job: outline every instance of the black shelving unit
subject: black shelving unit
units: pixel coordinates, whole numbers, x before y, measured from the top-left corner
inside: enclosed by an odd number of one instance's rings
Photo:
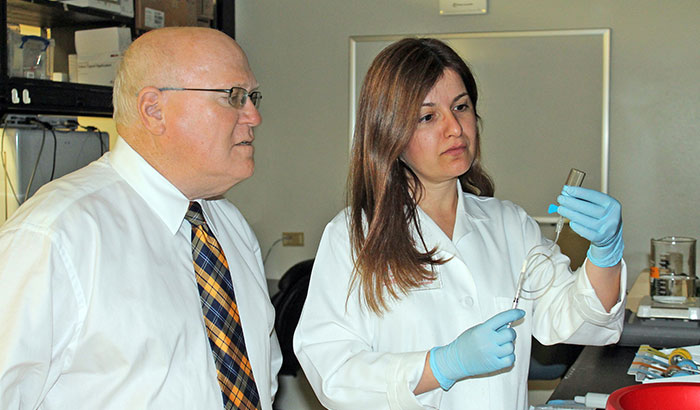
[[[99,116],[108,117],[112,116],[112,88],[107,86],[93,85],[14,77],[8,75],[8,63],[7,30],[0,30],[0,118],[7,113]],[[77,30],[115,26],[123,26],[131,28],[133,37],[140,34],[135,31],[133,18],[110,13],[99,9],[78,7],[51,0],[0,0],[0,25],[5,27],[9,24],[25,24],[45,28],[51,28],[53,38],[57,44],[57,51],[61,50],[63,54],[56,54],[56,61],[61,68],[61,61],[65,66],[63,71],[67,72],[67,63],[65,54],[74,53],[73,33]],[[212,26],[235,38],[234,0],[217,0],[215,16]]]
[[[41,27],[56,27],[73,26],[100,25],[105,26],[118,24],[133,25],[133,18],[119,15],[98,9],[86,7],[77,7],[56,1],[42,0],[3,0],[2,2],[5,6],[7,22],[26,24]]]
[[[217,29],[227,34],[231,37],[235,39],[235,0],[217,0],[216,4],[215,17],[212,27]]]
[[[109,117],[112,113],[112,87],[16,77],[9,76],[7,57],[8,53],[6,29],[0,31],[0,116],[8,113],[101,116]],[[5,27],[9,24],[23,24],[52,29],[52,36],[59,45],[57,48],[64,51],[64,55],[56,55],[57,59],[64,59],[63,64],[67,73],[66,54],[74,52],[73,35],[75,30],[115,26],[127,26],[133,30],[134,19],[97,9],[77,7],[54,1],[42,0],[2,0],[0,10],[0,25]]]

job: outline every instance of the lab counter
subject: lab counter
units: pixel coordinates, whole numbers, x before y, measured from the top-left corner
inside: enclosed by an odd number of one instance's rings
[[[616,345],[602,346],[586,346],[565,374],[551,396],[550,400],[572,400],[576,396],[582,396],[589,392],[609,394],[620,388],[638,384],[627,372],[640,345],[644,343],[656,348],[687,346],[700,344],[700,321],[665,319],[640,319],[636,315],[640,303],[649,292],[649,278],[648,271],[642,271],[628,294],[624,326],[620,340]]]
[[[632,375],[628,375],[627,371],[638,349],[638,346],[628,346],[610,345],[608,346],[586,346],[576,360],[568,370],[552,394],[549,400],[573,400],[575,396],[583,396],[589,392],[609,394],[620,388],[638,384]]]
[[[694,321],[665,319],[647,320],[637,318],[635,312],[628,309],[625,313],[625,324],[620,340],[617,344],[605,346],[586,346],[568,370],[552,394],[550,399],[571,400],[576,396],[582,396],[589,392],[609,394],[622,387],[638,384],[627,372],[641,344],[647,344],[655,348],[662,348],[686,346],[700,344],[700,321]],[[636,310],[636,305],[632,307]]]

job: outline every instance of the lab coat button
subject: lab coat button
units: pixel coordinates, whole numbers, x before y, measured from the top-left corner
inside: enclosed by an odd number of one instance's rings
[[[467,296],[463,298],[462,303],[465,307],[472,307],[474,303],[473,297]]]

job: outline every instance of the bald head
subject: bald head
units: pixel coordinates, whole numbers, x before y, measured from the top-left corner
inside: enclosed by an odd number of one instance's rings
[[[184,80],[189,77],[206,76],[215,63],[212,57],[224,53],[231,55],[240,66],[235,68],[247,69],[248,65],[244,52],[232,38],[217,30],[197,27],[171,27],[150,31],[136,39],[127,50],[117,72],[113,90],[114,119],[118,128],[130,127],[138,123],[137,96],[139,91],[145,87],[151,86],[159,88],[166,87],[181,86]]]
[[[208,198],[223,194],[229,188],[252,175],[254,167],[254,128],[261,123],[261,117],[249,95],[258,91],[258,83],[241,48],[229,36],[212,29],[191,27],[158,29],[147,33],[135,40],[126,52],[117,74],[114,87],[114,117],[119,135],[148,163],[190,199]],[[233,87],[242,89],[248,92],[242,106],[231,105],[229,91]]]

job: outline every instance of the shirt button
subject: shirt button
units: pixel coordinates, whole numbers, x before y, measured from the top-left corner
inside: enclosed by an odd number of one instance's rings
[[[462,302],[463,306],[468,307],[468,308],[473,306],[474,302],[473,298],[469,296],[467,296],[463,298]]]

